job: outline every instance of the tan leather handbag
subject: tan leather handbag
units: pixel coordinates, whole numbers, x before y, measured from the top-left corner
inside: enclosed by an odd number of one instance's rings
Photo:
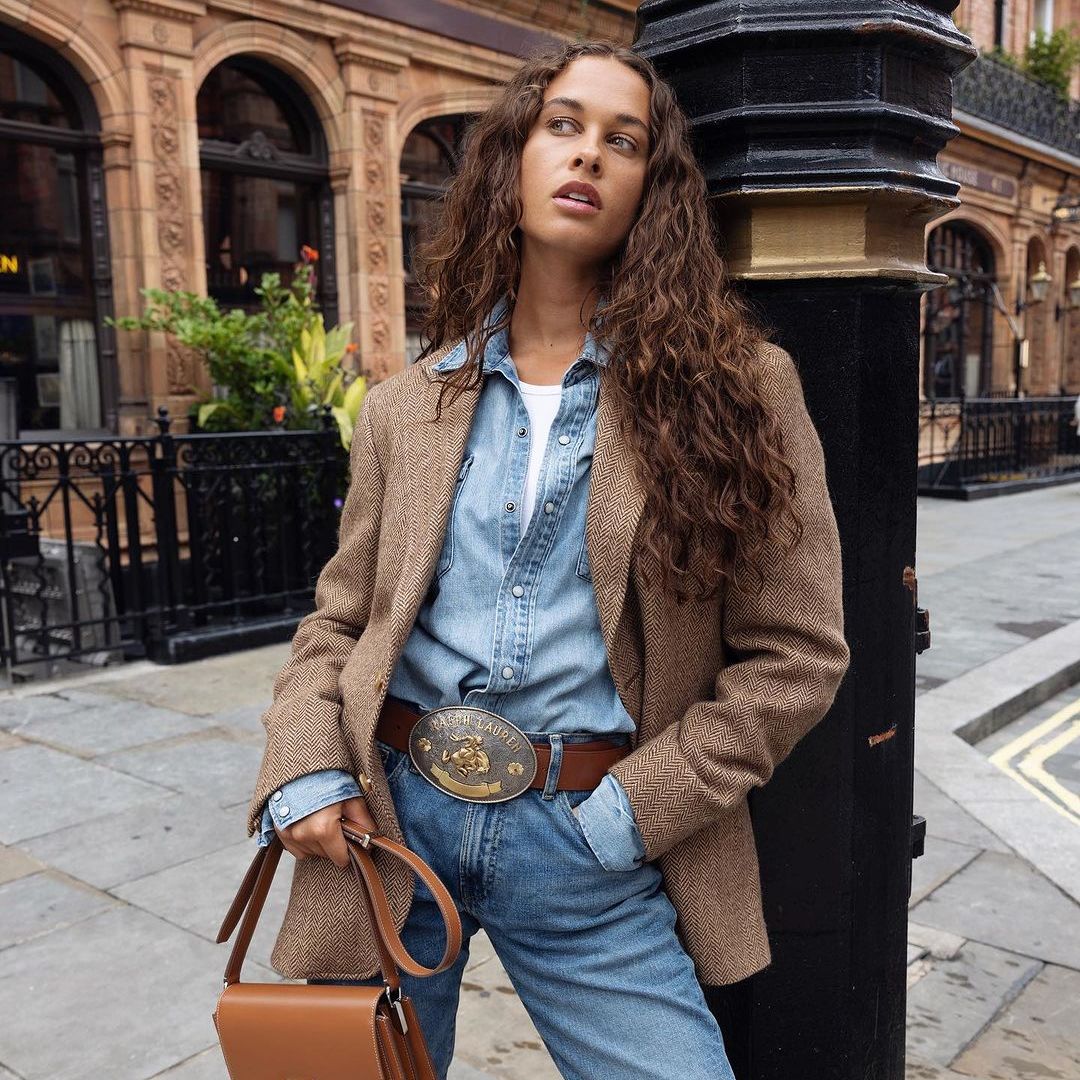
[[[244,915],[225,971],[224,984],[213,1018],[231,1080],[438,1080],[411,999],[401,993],[399,968],[415,976],[430,977],[452,966],[460,951],[462,938],[460,918],[451,895],[426,862],[408,848],[388,838],[368,832],[354,821],[341,819],[354,875],[371,925],[379,953],[384,987],[285,983],[240,983],[240,970],[283,849],[279,836],[257,851],[215,940],[226,942]],[[435,968],[426,968],[415,961],[405,949],[396,930],[383,884],[367,849],[373,844],[404,860],[432,891],[446,925],[447,941],[443,957]]]

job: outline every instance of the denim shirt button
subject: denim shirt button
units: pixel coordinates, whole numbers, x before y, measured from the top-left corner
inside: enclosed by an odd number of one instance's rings
[[[559,436],[558,440],[561,445],[567,445],[570,441],[570,437],[564,434]]]
[[[290,807],[286,806],[279,805],[277,809],[280,816],[284,817],[289,815],[290,811]]]
[[[519,585],[515,585],[512,589],[513,596],[520,597],[524,594],[524,588]]]
[[[502,669],[502,674],[505,679],[509,679],[513,677],[514,673],[514,668],[507,666]]]
[[[276,801],[282,799],[282,791],[279,790],[274,792],[272,797]]]
[[[528,429],[525,427],[519,427],[517,430],[517,434],[519,437],[523,437],[528,434]]]
[[[505,505],[505,509],[509,512],[513,512],[515,508],[515,502],[507,502]]]
[[[547,502],[544,506],[545,513],[552,513],[555,508],[555,504],[552,502]]]

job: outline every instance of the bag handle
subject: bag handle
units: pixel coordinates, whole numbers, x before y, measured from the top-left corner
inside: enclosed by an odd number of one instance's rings
[[[451,966],[460,952],[462,937],[460,917],[450,893],[427,863],[407,847],[387,837],[369,831],[355,821],[342,817],[341,822],[350,857],[350,865],[374,933],[384,980],[392,992],[398,989],[400,979],[396,964],[410,974],[423,977],[435,975]],[[416,961],[405,948],[396,929],[383,882],[367,849],[373,844],[403,860],[428,887],[436,901],[446,927],[446,945],[443,956],[435,967],[427,968]],[[275,832],[268,845],[259,849],[253,858],[215,939],[218,944],[229,939],[239,922],[240,928],[224,973],[225,987],[240,981],[241,968],[283,850],[281,839]]]

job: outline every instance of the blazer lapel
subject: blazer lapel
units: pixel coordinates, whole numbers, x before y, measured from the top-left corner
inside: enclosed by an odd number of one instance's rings
[[[444,538],[457,478],[482,385],[463,390],[455,398],[452,387],[445,393],[439,421],[434,423],[440,383],[427,372],[416,422],[406,436],[410,445],[409,468],[417,479],[415,504],[407,508],[403,519],[404,531],[403,541],[407,552],[402,571],[402,580],[395,594],[392,651],[395,664],[433,579]],[[450,349],[442,349],[431,360],[432,365]]]
[[[600,374],[596,435],[586,516],[586,543],[602,631],[609,657],[629,680],[634,669],[632,657],[617,636],[626,596],[633,542],[645,502],[645,492],[638,479],[630,450],[623,437],[619,421],[619,410],[605,378]]]

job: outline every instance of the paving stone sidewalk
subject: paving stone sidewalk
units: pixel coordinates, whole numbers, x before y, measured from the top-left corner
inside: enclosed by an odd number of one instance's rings
[[[915,811],[927,819],[926,853],[914,861],[909,928],[907,1080],[1073,1080],[1080,1077],[1080,903],[1080,770],[1077,759],[1080,686],[1064,687],[972,745],[989,762],[1000,760],[967,785],[976,756],[957,734],[944,736],[931,720],[950,709],[946,696],[953,685],[1003,702],[1031,687],[1034,665],[1007,662],[1013,656],[1053,657],[1053,641],[1080,626],[1080,483],[968,503],[920,498],[917,568],[920,604],[930,609],[932,646],[917,663]],[[1053,879],[1001,838],[1004,822],[1013,841],[1023,831],[1028,855],[1046,854],[1038,865],[1053,867]],[[963,798],[950,798],[927,774],[946,784]],[[1036,778],[1035,759],[1049,784]]]
[[[0,1080],[151,1080],[225,1080],[211,1018],[228,947],[212,943],[219,922],[255,848],[244,834],[245,810],[262,752],[261,716],[289,646],[279,645],[170,668],[141,663],[0,693],[0,1015]],[[915,809],[928,818],[927,851],[914,865],[909,958],[909,1077],[998,1079],[1080,1077],[1080,944],[1078,900],[1020,856],[972,812],[920,773],[916,776]],[[1080,619],[1080,485],[965,504],[920,500],[919,601],[931,609],[934,647],[918,659],[921,702],[952,682]],[[452,1080],[556,1080],[558,1075],[490,945],[480,933],[465,973]],[[244,970],[248,978],[275,980],[268,958],[289,887],[287,859],[269,899]],[[1067,707],[1080,692],[1064,689],[979,745],[986,758]],[[1046,770],[1070,790],[1069,745],[1045,757]],[[79,1039],[55,1037],[71,1028],[77,1017]],[[1078,827],[1063,814],[1061,830]]]

